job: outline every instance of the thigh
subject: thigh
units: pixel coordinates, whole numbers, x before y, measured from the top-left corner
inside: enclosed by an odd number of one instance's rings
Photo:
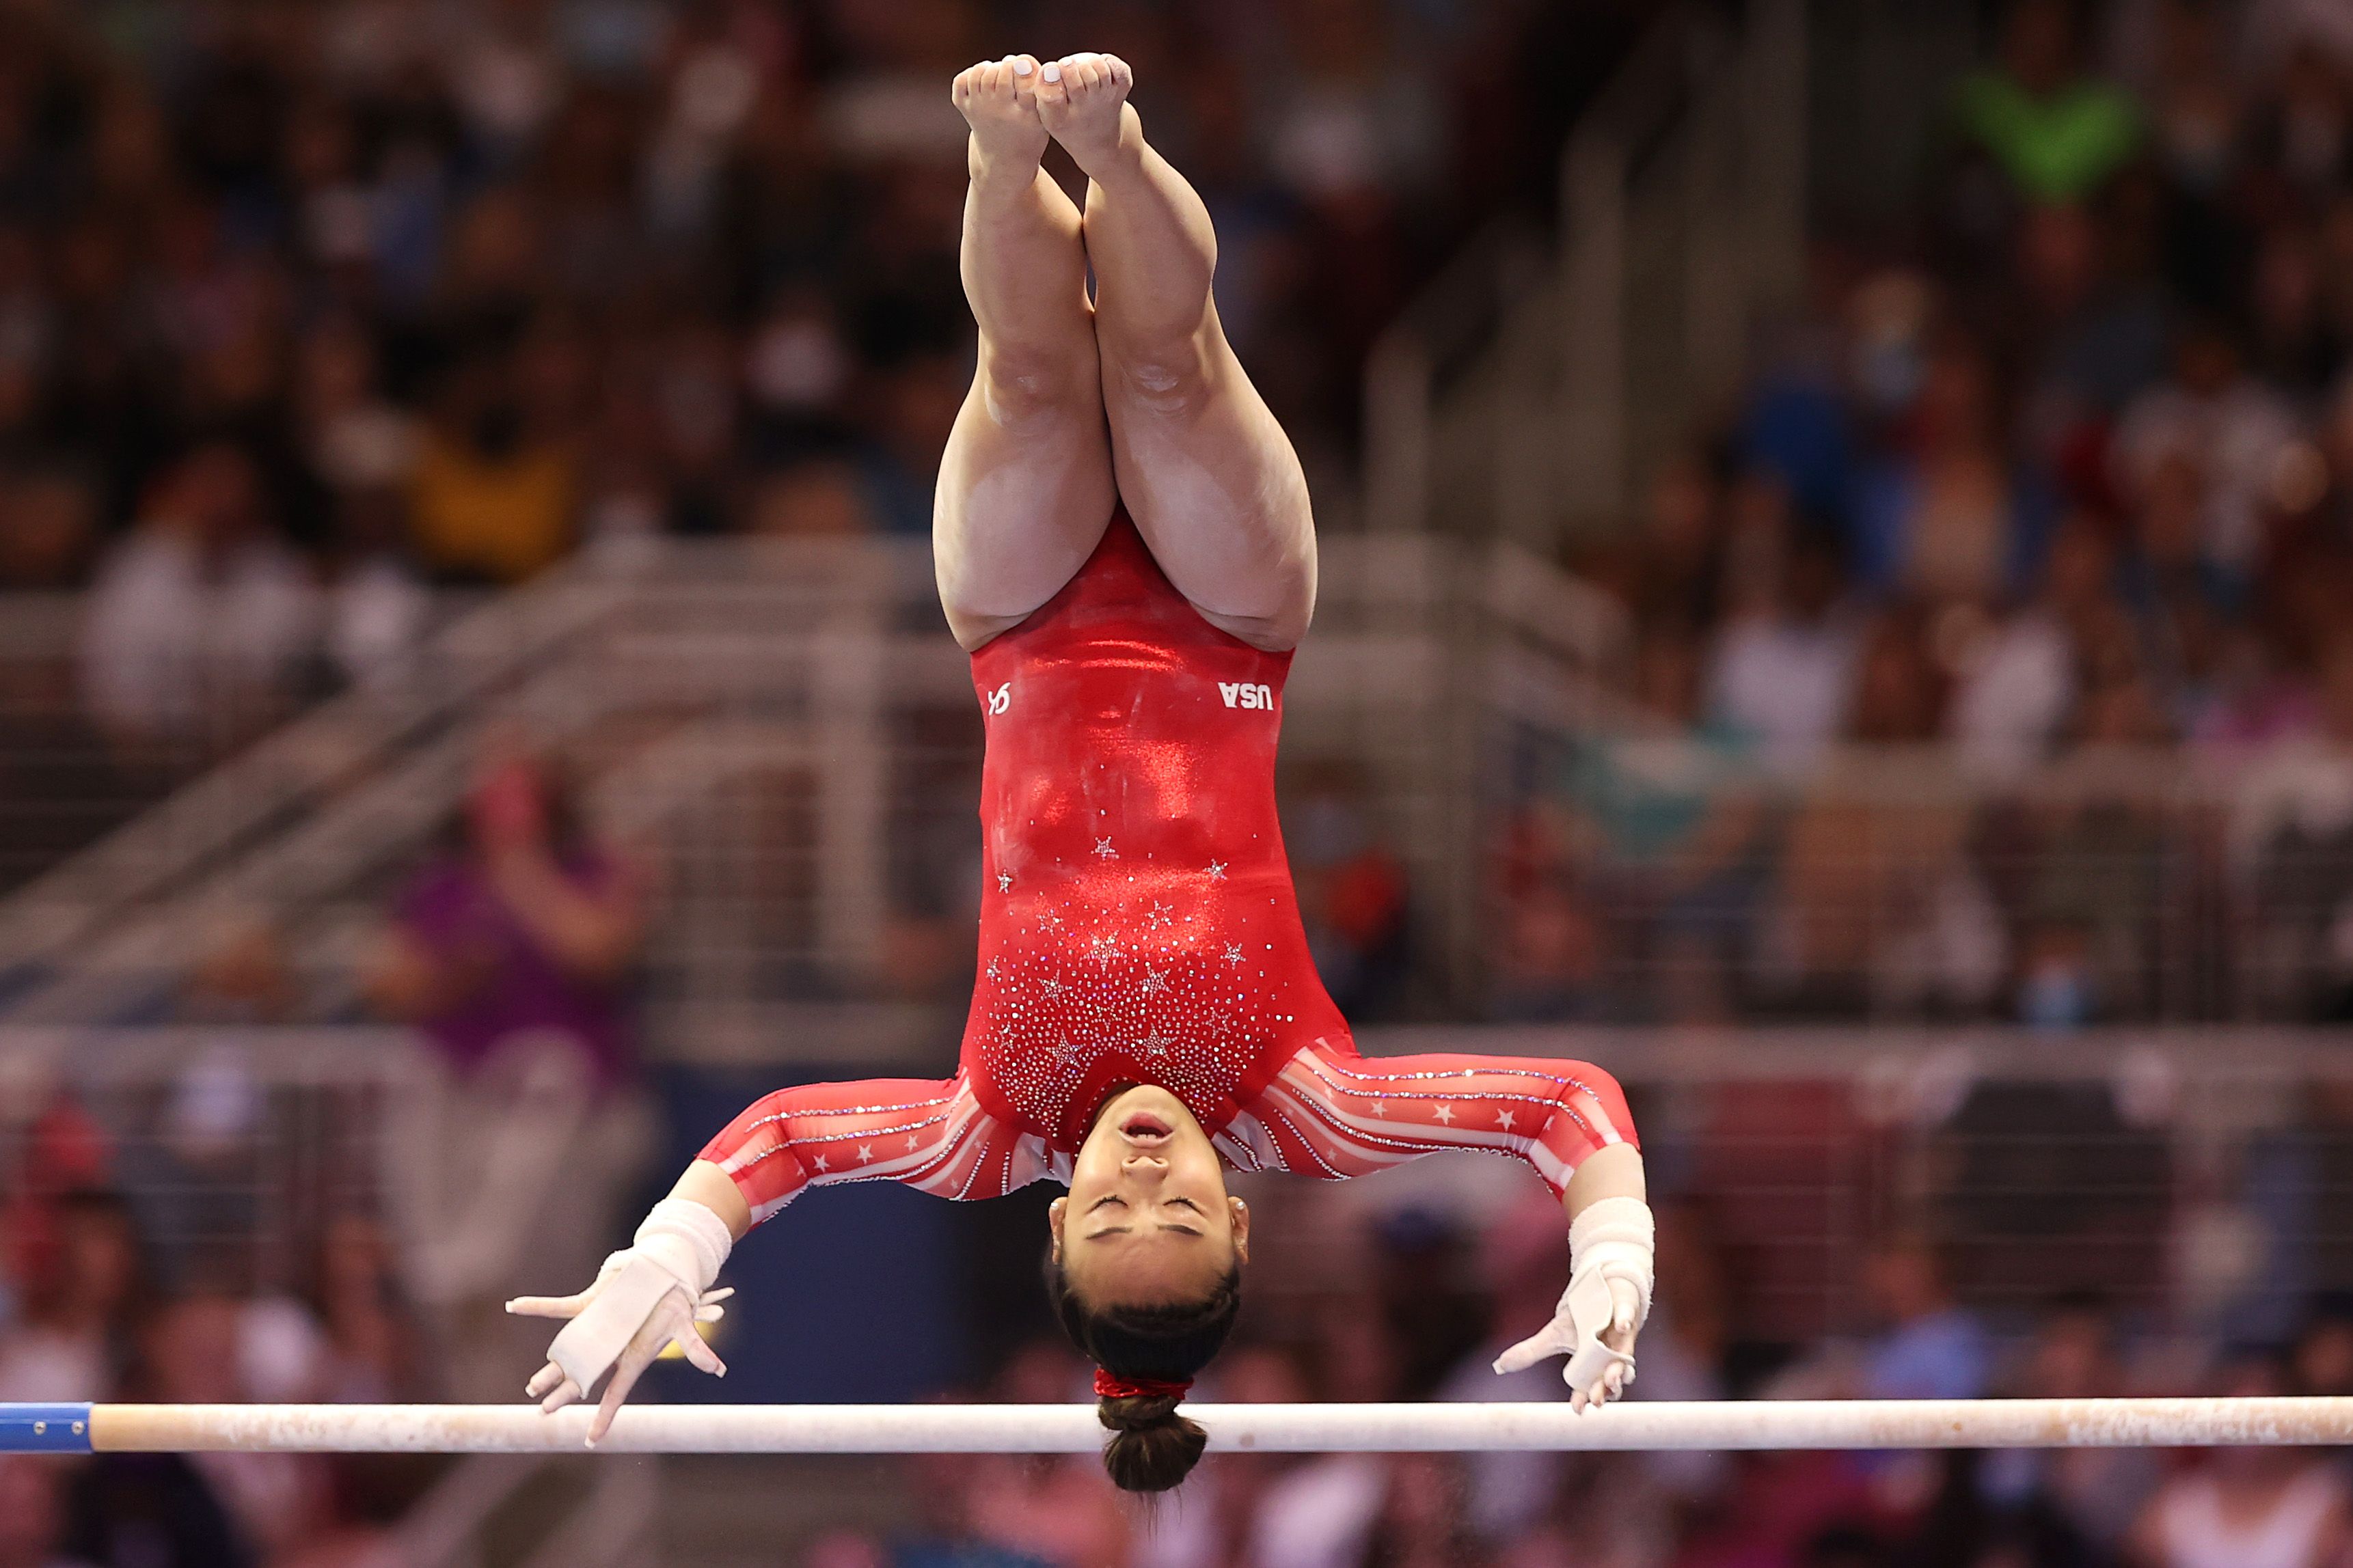
[[[1314,599],[1315,546],[1307,488],[1295,451],[1212,320],[1186,353],[1140,363],[1124,360],[1111,344],[1104,345],[1103,397],[1119,493],[1170,581],[1214,624],[1261,647],[1288,647],[1303,634]]]
[[[951,628],[968,650],[1018,623],[1056,594],[1086,561],[1106,527],[1117,500],[1110,444],[1101,405],[1094,398],[1032,403],[994,384],[986,366],[975,378],[943,454],[935,493],[934,537],[938,584]]]

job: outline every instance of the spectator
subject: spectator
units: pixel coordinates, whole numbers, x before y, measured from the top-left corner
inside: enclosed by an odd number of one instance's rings
[[[1777,586],[1763,591],[1756,606],[1725,626],[1713,654],[1708,679],[1710,716],[1735,733],[1753,737],[1767,765],[1793,773],[1810,765],[1844,726],[1852,697],[1857,654],[1855,634],[1841,608],[1844,577],[1840,550],[1828,531],[1809,526],[1789,542]]]
[[[0,475],[0,587],[55,591],[78,585],[95,546],[97,498],[88,479],[72,465],[54,458]]]
[[[107,1454],[94,1458],[76,1475],[69,1511],[67,1549],[107,1568],[165,1563],[174,1568],[240,1568],[260,1562],[262,1543],[249,1532],[252,1523],[277,1523],[269,1480],[283,1474],[285,1466],[234,1468],[264,1483],[254,1489],[257,1512],[250,1518],[208,1469],[210,1460],[299,1459],[296,1456],[248,1455],[192,1457],[174,1454]],[[241,1398],[235,1378],[236,1308],[225,1300],[195,1298],[166,1305],[151,1316],[141,1331],[139,1362],[125,1390],[139,1398],[167,1402],[221,1402]]]
[[[1367,784],[1346,762],[1303,766],[1288,795],[1284,839],[1300,895],[1303,921],[1317,971],[1342,1013],[1353,1023],[1376,1021],[1398,1007],[1408,971],[1408,889],[1404,867],[1380,841]]]
[[[66,1192],[45,1208],[47,1241],[22,1287],[18,1321],[0,1339],[0,1401],[72,1402],[103,1400],[111,1393],[128,1361],[132,1323],[146,1306],[149,1282],[143,1246],[130,1205],[116,1193],[87,1188]]]
[[[2115,438],[2119,487],[2136,503],[2146,505],[2168,458],[2182,458],[2194,466],[2205,499],[2197,521],[2196,559],[2234,595],[2243,595],[2252,574],[2260,570],[2266,543],[2263,529],[2267,498],[2280,462],[2295,437],[2295,425],[2284,400],[2245,372],[2239,347],[2227,329],[2211,321],[2189,322],[2177,336],[2171,379],[2142,394],[2126,411]]]
[[[66,1555],[63,1549],[65,1523],[62,1494],[67,1473],[61,1461],[26,1455],[0,1456],[0,1568],[93,1568],[85,1561]]]
[[[594,837],[560,775],[547,763],[502,738],[487,750],[464,808],[460,847],[418,873],[403,895],[371,980],[371,995],[388,1016],[417,1023],[460,1079],[459,1152],[440,1169],[447,1218],[416,1265],[416,1288],[427,1300],[458,1306],[469,1321],[460,1353],[476,1357],[452,1373],[457,1391],[485,1398],[512,1383],[511,1366],[543,1347],[544,1332],[503,1312],[502,1300],[540,1280],[595,1270],[615,1204],[645,1141],[642,1107],[629,1092],[636,1067],[626,984],[643,936],[644,900],[636,871],[623,856]]]
[[[185,740],[226,732],[241,735],[277,711],[281,694],[311,641],[316,609],[308,571],[265,520],[262,479],[251,458],[236,446],[215,442],[185,458],[153,488],[132,533],[110,554],[94,585],[82,648],[83,682],[92,711],[107,728],[128,742]]]
[[[2016,585],[2022,574],[2019,566],[2041,524],[2039,501],[2010,471],[2000,448],[1991,368],[1978,345],[1957,334],[1942,342],[1927,361],[1919,395],[1909,413],[1910,451],[1865,473],[1855,506],[1857,576],[1881,593],[1905,593],[1933,602],[1957,598],[1982,602]]]
[[[2122,89],[2085,74],[2081,64],[2077,8],[2066,0],[2012,0],[2002,19],[1999,64],[1969,76],[1960,86],[1956,106],[1962,133],[1989,157],[2022,195],[2034,202],[2065,202],[2087,196],[2133,155],[2142,134],[2138,109]]]
[[[1999,1521],[2011,1533],[2034,1542],[2037,1562],[2092,1563],[2113,1561],[2162,1473],[2161,1460],[2148,1449],[2084,1449],[2054,1451],[2007,1450],[1987,1456],[1976,1472],[1979,1490]],[[2060,1300],[2046,1310],[2029,1346],[2023,1373],[2009,1391],[2020,1397],[2061,1399],[2114,1397],[2126,1392],[2113,1313],[2098,1297],[2075,1297]]]
[[[1932,1242],[1918,1235],[1898,1235],[1875,1246],[1867,1260],[1862,1283],[1873,1313],[1883,1326],[1866,1348],[1860,1392],[1865,1397],[1889,1399],[1964,1399],[1982,1396],[1991,1377],[1990,1348],[1984,1330],[1975,1316],[1955,1301],[1942,1258]]]
[[[2154,1568],[2323,1568],[2340,1560],[2352,1528],[2344,1476],[2325,1457],[2295,1447],[2237,1447],[2212,1450],[2201,1467],[2178,1474],[2158,1489],[2132,1531],[2129,1546],[2135,1559]],[[2242,1396],[2278,1395],[2289,1391],[2283,1369],[2269,1356],[2242,1354],[2218,1377],[2215,1394]]]
[[[372,989],[390,1016],[420,1022],[459,1070],[480,1069],[502,1044],[530,1034],[561,1037],[607,1083],[622,1080],[633,1067],[622,984],[643,935],[643,900],[636,873],[620,855],[596,839],[556,772],[531,754],[501,742],[487,753],[465,805],[462,847],[422,871],[405,894]]]
[[[517,583],[548,565],[568,549],[575,535],[577,479],[567,452],[527,426],[511,384],[509,367],[479,358],[453,372],[417,458],[411,501],[417,550],[427,567],[444,579],[506,584]]]

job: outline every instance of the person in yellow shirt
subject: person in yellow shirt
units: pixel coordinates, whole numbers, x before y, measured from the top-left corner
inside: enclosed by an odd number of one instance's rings
[[[412,538],[419,560],[434,575],[508,584],[528,578],[568,552],[575,541],[578,485],[575,457],[563,443],[532,437],[519,411],[499,385],[495,368],[484,366],[460,372],[443,412],[427,432],[411,481]]]

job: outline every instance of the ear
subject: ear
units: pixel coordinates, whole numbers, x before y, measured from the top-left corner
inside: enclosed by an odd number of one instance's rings
[[[1050,1254],[1052,1260],[1058,1264],[1061,1261],[1064,1227],[1068,1205],[1068,1197],[1056,1197],[1050,1204],[1048,1211],[1050,1230],[1051,1237]]]
[[[1250,1215],[1247,1204],[1238,1196],[1229,1195],[1228,1200],[1236,1257],[1240,1262],[1247,1263],[1249,1259],[1249,1243]]]

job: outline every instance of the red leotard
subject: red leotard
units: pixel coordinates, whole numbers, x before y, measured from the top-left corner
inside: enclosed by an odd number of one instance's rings
[[[1597,1068],[1569,1061],[1462,1057],[1361,1058],[1313,967],[1279,834],[1273,784],[1281,695],[1292,657],[1261,651],[1210,626],[1167,581],[1123,511],[1080,573],[1049,604],[973,655],[975,682],[987,724],[982,794],[985,869],[978,974],[956,1075],[945,1080],[884,1080],[797,1087],[764,1097],[712,1142],[702,1156],[727,1169],[761,1220],[813,1184],[888,1178],[955,1198],[996,1196],[1041,1176],[1063,1179],[1097,1110],[1122,1084],[1155,1082],[1184,1100],[1231,1166],[1352,1176],[1443,1148],[1474,1148],[1525,1157],[1558,1191],[1586,1153],[1634,1137],[1619,1086]]]

